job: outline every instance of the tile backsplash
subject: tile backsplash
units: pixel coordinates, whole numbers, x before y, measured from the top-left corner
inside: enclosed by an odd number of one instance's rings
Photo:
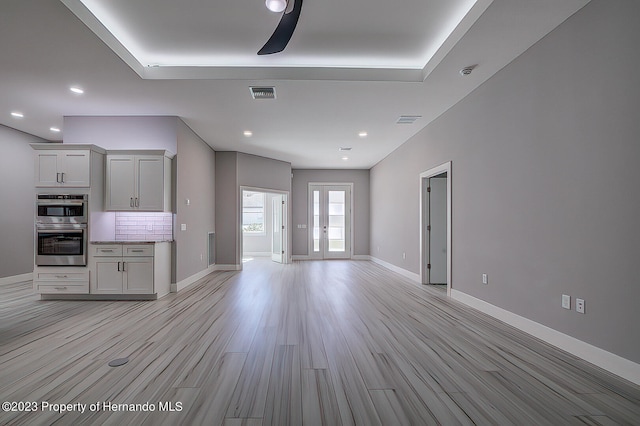
[[[115,241],[122,241],[133,240],[140,241],[169,241],[173,239],[173,213],[137,212],[115,212]]]

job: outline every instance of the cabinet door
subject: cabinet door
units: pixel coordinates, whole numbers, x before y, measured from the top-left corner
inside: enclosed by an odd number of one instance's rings
[[[62,173],[61,178],[62,186],[71,187],[90,187],[90,151],[73,151],[61,152],[60,156],[62,159],[61,163],[64,165],[58,171]]]
[[[154,294],[153,278],[153,258],[149,257],[123,257],[125,270],[124,277],[124,294],[130,294],[134,293],[143,294]]]
[[[91,288],[91,293],[102,294],[123,294],[123,284],[122,259],[117,257],[113,258],[106,257],[104,258],[95,258],[93,272],[95,279],[92,283]]]
[[[35,166],[36,174],[35,181],[36,179],[36,187],[52,187],[59,186],[58,164],[59,156],[57,151],[48,151],[40,151],[36,152],[36,162]]]
[[[135,197],[134,193],[135,183],[135,162],[133,156],[121,155],[115,155],[111,156],[107,156],[107,163],[105,201],[105,210],[134,210],[134,205],[133,201]]]
[[[137,180],[137,200],[136,205],[139,210],[152,211],[162,211],[164,206],[164,157],[160,156],[136,156]]]

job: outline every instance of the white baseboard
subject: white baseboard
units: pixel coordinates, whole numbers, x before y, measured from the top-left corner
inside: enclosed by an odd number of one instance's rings
[[[272,253],[268,252],[245,252],[244,251],[243,256],[262,257],[270,257]]]
[[[502,321],[559,348],[623,378],[640,385],[640,364],[631,361],[575,338],[501,308],[452,288],[451,293],[452,298]]]
[[[369,255],[352,255],[351,259],[354,260],[369,261],[371,260],[371,256]]]
[[[33,278],[33,273],[26,273],[24,274],[23,274],[12,276],[1,278],[0,279],[0,285],[5,285],[18,283],[32,280]]]
[[[390,263],[377,258],[370,255],[370,260],[384,267],[405,277],[420,284],[420,275],[399,267]]]
[[[215,271],[241,271],[242,269],[242,265],[240,264],[215,264],[217,265],[213,265]]]
[[[309,256],[307,255],[292,255],[291,258],[293,261],[310,260]]]
[[[187,278],[176,283],[171,283],[171,293],[176,293],[186,288],[212,272],[215,271],[215,265],[212,265],[207,268]]]

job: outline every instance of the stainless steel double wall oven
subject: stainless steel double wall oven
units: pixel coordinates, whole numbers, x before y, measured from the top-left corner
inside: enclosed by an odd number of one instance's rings
[[[36,202],[36,254],[35,263],[39,266],[87,266],[87,246],[88,198],[87,194],[38,194]]]

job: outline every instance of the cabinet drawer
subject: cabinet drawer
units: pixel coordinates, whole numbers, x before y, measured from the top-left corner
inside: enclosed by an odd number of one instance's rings
[[[114,256],[121,257],[123,253],[123,249],[122,245],[115,244],[113,245],[93,245],[92,251],[94,256],[103,256],[110,257]]]
[[[39,282],[47,281],[48,282],[59,282],[64,283],[68,282],[85,281],[89,281],[89,276],[87,272],[47,272],[45,273],[38,273],[35,280]]]
[[[35,283],[36,285],[36,292],[44,294],[89,294],[89,282],[73,282],[61,283],[43,281],[41,282],[39,281]]]
[[[153,245],[149,244],[147,245],[125,245],[123,248],[123,256],[132,257],[140,256],[145,257],[153,256],[154,252],[153,249]]]

